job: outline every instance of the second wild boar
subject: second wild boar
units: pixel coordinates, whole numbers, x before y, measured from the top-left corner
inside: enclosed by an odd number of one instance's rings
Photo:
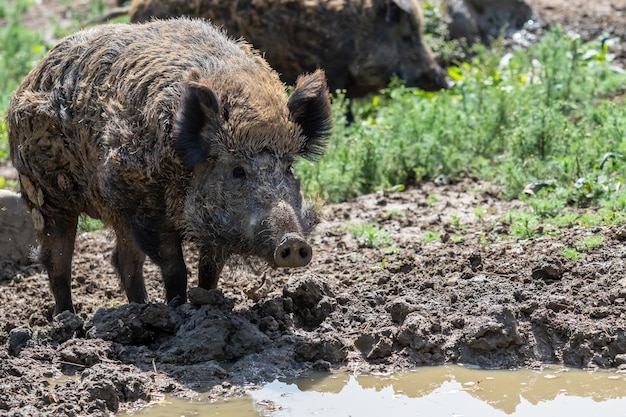
[[[359,97],[386,87],[395,75],[408,85],[430,91],[440,90],[448,86],[445,72],[437,63],[423,36],[424,21],[418,0],[197,0],[133,0],[130,9],[130,22],[140,22],[181,15],[204,18],[226,29],[229,34],[243,38],[260,50],[273,68],[279,72],[283,81],[292,84],[299,74],[321,68],[325,70],[330,90],[345,89],[348,97]]]
[[[22,196],[30,209],[40,244],[39,258],[47,270],[57,312],[73,309],[71,293],[71,264],[78,218],[81,213],[100,219],[115,230],[116,244],[111,259],[129,301],[143,303],[148,300],[141,268],[147,255],[161,268],[166,300],[175,304],[186,301],[187,273],[181,245],[187,237],[200,249],[198,269],[199,287],[214,288],[226,260],[233,254],[258,256],[274,267],[295,267],[307,265],[313,253],[306,237],[316,223],[315,211],[305,203],[292,167],[299,157],[314,159],[322,153],[331,127],[331,110],[326,82],[322,70],[299,78],[290,97],[278,76],[247,43],[229,39],[222,31],[201,20],[180,19],[136,25],[106,25],[79,32],[61,40],[28,75],[12,97],[7,117],[11,159],[19,174]]]

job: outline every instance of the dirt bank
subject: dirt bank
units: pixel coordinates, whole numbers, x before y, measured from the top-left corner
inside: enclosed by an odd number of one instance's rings
[[[105,232],[84,234],[78,238],[73,292],[76,296],[77,315],[65,313],[52,319],[53,304],[45,276],[38,268],[24,269],[0,286],[0,343],[1,409],[15,415],[41,412],[104,415],[130,403],[154,400],[167,391],[186,396],[216,397],[239,394],[252,385],[308,369],[388,372],[420,365],[458,362],[492,368],[535,366],[545,362],[581,367],[618,367],[626,363],[626,275],[624,271],[626,228],[571,226],[555,235],[521,241],[507,237],[506,213],[520,204],[498,200],[496,188],[470,182],[440,188],[429,184],[400,193],[365,196],[352,202],[325,207],[325,220],[314,234],[315,259],[309,268],[293,271],[255,270],[255,266],[233,261],[216,291],[190,290],[192,302],[173,310],[161,303],[162,289],[155,267],[148,266],[147,279],[152,305],[126,305],[109,262],[112,237]],[[345,229],[348,224],[376,222],[389,232],[390,241],[374,249]],[[566,247],[578,247],[590,235],[604,237],[602,245],[590,250],[581,249],[583,257],[575,262],[560,255]]]

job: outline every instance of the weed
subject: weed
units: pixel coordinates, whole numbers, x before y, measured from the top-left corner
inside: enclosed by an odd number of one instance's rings
[[[358,223],[354,224],[349,224],[344,226],[343,228],[353,234],[357,240],[358,240],[365,246],[371,248],[376,248],[385,246],[389,246],[393,243],[388,232],[381,228],[375,223]]]
[[[86,215],[80,215],[78,223],[78,233],[88,232],[92,232],[102,230],[104,227],[103,223],[100,220],[94,219]]]
[[[434,231],[426,231],[422,239],[424,243],[429,243],[437,241],[439,241],[441,238],[439,233]]]
[[[460,243],[463,241],[463,237],[464,236],[455,234],[450,236],[450,241],[453,243]]]
[[[601,235],[590,235],[575,243],[576,249],[580,251],[590,251],[599,247],[604,243],[605,238]]]
[[[475,206],[477,207],[473,207],[473,211],[474,215],[478,221],[482,223],[485,219],[486,213],[486,208],[483,206]]]
[[[454,88],[434,94],[406,87],[396,80],[383,94],[350,103],[355,122],[348,125],[341,123],[347,101],[341,95],[332,102],[335,113],[339,118],[329,149],[319,165],[306,165],[305,169],[298,168],[306,191],[330,201],[344,200],[360,194],[446,175],[454,180],[469,174],[504,186],[503,197],[517,199],[526,185],[534,181],[553,180],[555,192],[535,200],[525,199],[535,213],[543,218],[553,217],[565,206],[603,205],[609,207],[626,207],[626,197],[617,186],[626,180],[626,164],[617,156],[601,167],[600,162],[604,154],[626,155],[626,119],[620,106],[610,103],[588,106],[593,99],[618,88],[626,82],[626,75],[612,69],[605,53],[595,53],[599,45],[582,43],[580,39],[568,37],[560,28],[553,28],[542,41],[528,50],[503,54],[500,49],[476,48],[474,59],[448,71],[455,80]]]
[[[457,215],[452,214],[451,217],[449,227],[455,230],[459,230],[463,229],[463,226],[461,222],[461,218]]]
[[[492,243],[491,240],[484,235],[480,235],[479,238],[479,243],[484,245],[488,245]]]
[[[403,217],[405,216],[405,212],[403,210],[399,209],[389,209],[384,212],[382,216],[385,218],[390,219],[394,218]]]
[[[428,195],[427,200],[427,204],[432,207],[433,206],[437,204],[438,200],[438,196],[436,194],[432,194],[432,193]]]
[[[513,236],[524,239],[531,238],[539,234],[540,220],[536,214],[524,211],[513,211],[508,214],[508,222]]]
[[[561,256],[575,263],[576,262],[581,259],[584,255],[585,254],[580,253],[577,249],[572,247],[564,248],[561,252]]]

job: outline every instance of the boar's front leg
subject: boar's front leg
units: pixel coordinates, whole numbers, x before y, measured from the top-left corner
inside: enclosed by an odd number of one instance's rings
[[[145,260],[145,254],[138,249],[133,238],[129,234],[126,227],[114,227],[116,235],[116,246],[112,255],[112,263],[118,275],[129,302],[133,302],[142,304],[147,302],[147,294],[144,281],[142,268]]]
[[[200,249],[200,256],[198,270],[199,287],[205,289],[213,289],[217,287],[217,283],[221,272],[225,264],[226,259],[222,251],[215,247],[210,246],[206,246]]]
[[[46,269],[48,273],[50,288],[53,294],[55,301],[55,315],[65,311],[74,312],[71,294],[71,264],[74,248],[78,220],[78,216],[69,214],[52,217],[46,217],[43,229],[38,231],[38,235],[41,245],[39,255],[39,259]]]
[[[132,233],[136,240],[138,245],[160,269],[165,288],[166,301],[175,305],[186,302],[187,276],[187,272],[182,250],[182,239],[180,235],[174,228],[170,228],[159,219],[149,218],[145,218],[137,216],[132,220]]]

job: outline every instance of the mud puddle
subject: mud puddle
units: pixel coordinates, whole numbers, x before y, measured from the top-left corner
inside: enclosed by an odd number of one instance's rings
[[[626,373],[556,368],[541,370],[494,371],[471,369],[460,366],[437,366],[418,369],[410,372],[384,376],[337,374],[313,374],[297,379],[277,380],[251,393],[247,397],[214,403],[192,402],[174,399],[166,400],[132,415],[139,416],[189,416],[196,415],[237,417],[268,416],[275,417],[298,416],[373,416],[391,412],[395,416],[488,416],[593,415],[626,416]]]

